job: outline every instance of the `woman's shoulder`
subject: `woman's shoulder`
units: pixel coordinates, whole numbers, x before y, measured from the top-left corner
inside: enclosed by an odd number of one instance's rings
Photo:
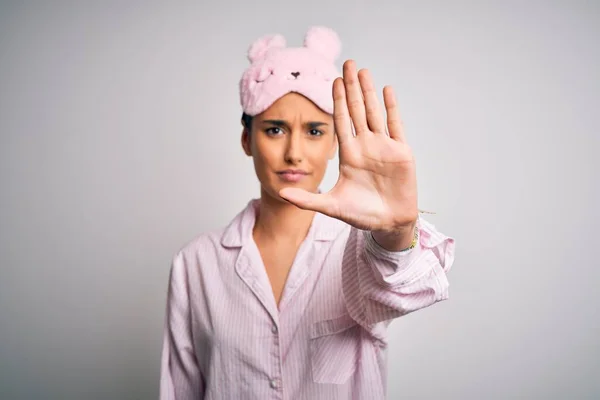
[[[231,219],[226,225],[219,228],[211,229],[198,234],[184,244],[176,253],[178,255],[196,257],[197,253],[205,256],[218,253],[223,250],[229,247],[240,247],[244,240],[250,233],[254,222],[255,200],[251,200],[248,204]]]
[[[221,246],[221,240],[226,228],[222,227],[216,229],[208,230],[200,233],[187,240],[176,252],[175,256],[182,256],[187,257],[214,251]]]

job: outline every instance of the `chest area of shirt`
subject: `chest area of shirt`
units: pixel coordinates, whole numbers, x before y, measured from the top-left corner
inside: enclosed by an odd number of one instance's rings
[[[280,304],[281,299],[289,273],[296,259],[300,245],[280,243],[266,244],[256,242],[260,259],[255,261],[258,263],[257,268],[263,267],[268,278],[276,305]]]
[[[313,308],[320,314],[339,315],[342,309],[334,304],[343,304],[341,293],[341,270],[343,247],[334,242],[306,241],[297,248],[259,249],[259,245],[250,244],[240,248],[236,254],[229,253],[218,262],[219,271],[206,276],[202,280],[206,282],[203,295],[197,300],[208,303],[201,307],[211,311],[213,321],[206,321],[212,326],[218,325],[217,319],[222,316],[240,319],[248,317],[256,322],[262,320],[272,324],[283,323],[288,318],[292,321],[299,321],[305,318],[320,318],[328,315],[312,315]],[[329,304],[328,309],[324,309],[318,304]],[[212,268],[200,268],[201,272]]]

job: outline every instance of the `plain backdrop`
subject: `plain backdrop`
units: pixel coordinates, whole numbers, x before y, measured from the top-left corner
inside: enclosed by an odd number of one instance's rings
[[[150,399],[158,396],[159,364],[169,263],[176,251],[199,233],[224,226],[260,191],[251,160],[242,153],[238,81],[247,65],[246,50],[253,40],[267,33],[283,33],[291,46],[299,46],[309,25],[326,25],[336,30],[344,43],[340,64],[349,57],[371,70],[378,88],[388,83],[395,87],[409,142],[417,159],[420,208],[438,212],[425,218],[456,240],[456,260],[449,275],[451,299],[394,321],[389,328],[389,399],[588,399],[600,397],[599,232],[600,3],[593,1],[259,1],[203,2],[1,2],[0,11],[0,399]],[[337,179],[337,158],[330,166],[322,189],[329,190]]]

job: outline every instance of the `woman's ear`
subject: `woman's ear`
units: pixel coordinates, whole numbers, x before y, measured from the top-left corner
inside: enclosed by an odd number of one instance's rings
[[[244,151],[247,156],[252,156],[251,147],[251,137],[250,132],[248,128],[244,127],[242,132],[241,139],[241,143]]]

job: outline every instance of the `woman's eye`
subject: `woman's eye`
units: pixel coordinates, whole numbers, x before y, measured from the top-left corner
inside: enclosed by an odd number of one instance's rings
[[[323,132],[319,130],[315,129],[311,129],[313,130],[310,130],[310,135],[313,136],[319,136],[323,135]]]
[[[277,127],[271,127],[273,128],[269,128],[266,130],[267,134],[273,135],[277,135],[281,133],[283,133],[282,132],[281,128]]]

